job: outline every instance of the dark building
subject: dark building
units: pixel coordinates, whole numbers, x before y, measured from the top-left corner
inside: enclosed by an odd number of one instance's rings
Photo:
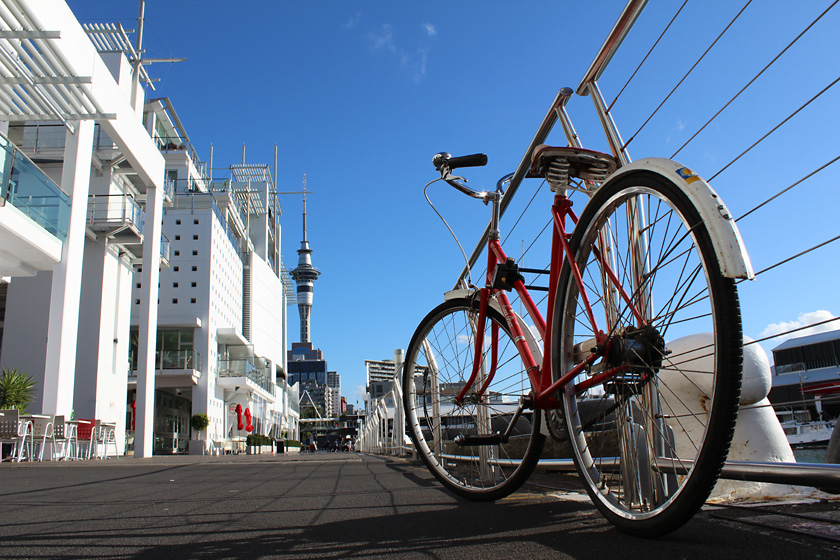
[[[772,350],[774,363],[772,389],[769,396],[772,403],[778,408],[806,408],[810,414],[810,420],[840,417],[840,330],[826,332],[787,340]]]
[[[326,398],[326,391],[328,379],[327,362],[323,358],[322,350],[314,348],[311,342],[292,343],[292,350],[288,352],[287,364],[289,385],[300,383],[299,392],[302,399],[306,391],[319,408],[324,415],[328,409]]]

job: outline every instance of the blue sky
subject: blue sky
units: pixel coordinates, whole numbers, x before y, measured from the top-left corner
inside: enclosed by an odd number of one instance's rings
[[[149,1],[146,6],[146,57],[187,57],[187,62],[151,65],[148,73],[161,80],[147,97],[170,96],[199,156],[207,161],[212,143],[216,168],[240,162],[244,143],[246,163],[272,164],[275,143],[279,149],[278,184],[282,191],[299,190],[304,172],[307,177],[310,239],[314,265],[323,272],[315,287],[311,338],[324,352],[331,369],[341,373],[343,390],[350,403],[361,402],[365,359],[390,359],[395,348],[405,348],[418,322],[454,283],[463,265],[459,251],[423,198],[423,186],[435,177],[430,158],[437,152],[489,154],[490,165],[467,174],[474,187],[487,187],[516,167],[559,87],[576,87],[622,9],[624,1],[554,2],[391,2]],[[830,4],[830,0],[806,0],[792,10],[786,1],[753,1],[646,126],[648,117],[746,3],[719,0],[691,1],[613,106],[613,115],[634,159],[650,156],[669,157]],[[675,157],[707,179],[839,76],[840,8],[834,8],[809,31]],[[837,130],[840,85],[834,86],[710,182],[737,217],[839,155]],[[740,285],[745,335],[756,338],[840,314],[835,278],[839,251],[836,243]],[[738,223],[757,271],[838,235],[838,162]],[[680,2],[651,2],[598,84],[611,103],[679,7]],[[437,183],[430,194],[469,252],[488,219],[486,208]],[[136,26],[137,0],[67,0],[80,22],[120,22],[132,29]],[[574,98],[567,107],[585,146],[608,151],[589,98]],[[293,266],[301,236],[301,201],[299,196],[283,197],[283,255]],[[524,218],[523,232],[547,219],[549,199],[543,195]],[[508,243],[510,254],[529,241],[517,230]],[[526,181],[518,196],[529,199],[539,183]],[[528,266],[544,266],[548,258],[528,253]],[[297,333],[297,314],[292,310],[289,332]],[[559,128],[549,140],[565,144]],[[762,345],[769,350],[783,338]]]

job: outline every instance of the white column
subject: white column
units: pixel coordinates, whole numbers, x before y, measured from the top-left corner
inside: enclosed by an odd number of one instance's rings
[[[162,224],[162,211],[163,189],[149,186],[146,191],[145,222],[141,279],[142,292],[139,315],[139,329],[135,437],[135,457],[152,457],[153,451],[155,376],[156,367],[155,360],[159,284],[160,247]]]
[[[61,181],[62,189],[71,194],[70,220],[67,239],[63,244],[61,261],[54,267],[50,295],[50,306],[43,389],[42,413],[62,414],[69,418],[73,405],[77,339],[87,211],[94,125],[93,121],[74,122],[75,134],[67,132]]]

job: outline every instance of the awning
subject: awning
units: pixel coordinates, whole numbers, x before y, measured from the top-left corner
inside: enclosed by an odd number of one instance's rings
[[[802,393],[809,393],[817,396],[831,394],[840,393],[840,381],[832,381],[834,382],[823,383],[806,386],[801,389]]]

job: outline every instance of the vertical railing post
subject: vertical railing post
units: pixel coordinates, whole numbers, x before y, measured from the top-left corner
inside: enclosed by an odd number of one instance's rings
[[[399,455],[403,455],[405,451],[405,412],[403,400],[403,395],[401,383],[402,372],[404,365],[404,351],[401,349],[395,349],[394,354],[395,359],[394,394],[395,403],[394,420],[393,437],[397,442],[395,451]]]

